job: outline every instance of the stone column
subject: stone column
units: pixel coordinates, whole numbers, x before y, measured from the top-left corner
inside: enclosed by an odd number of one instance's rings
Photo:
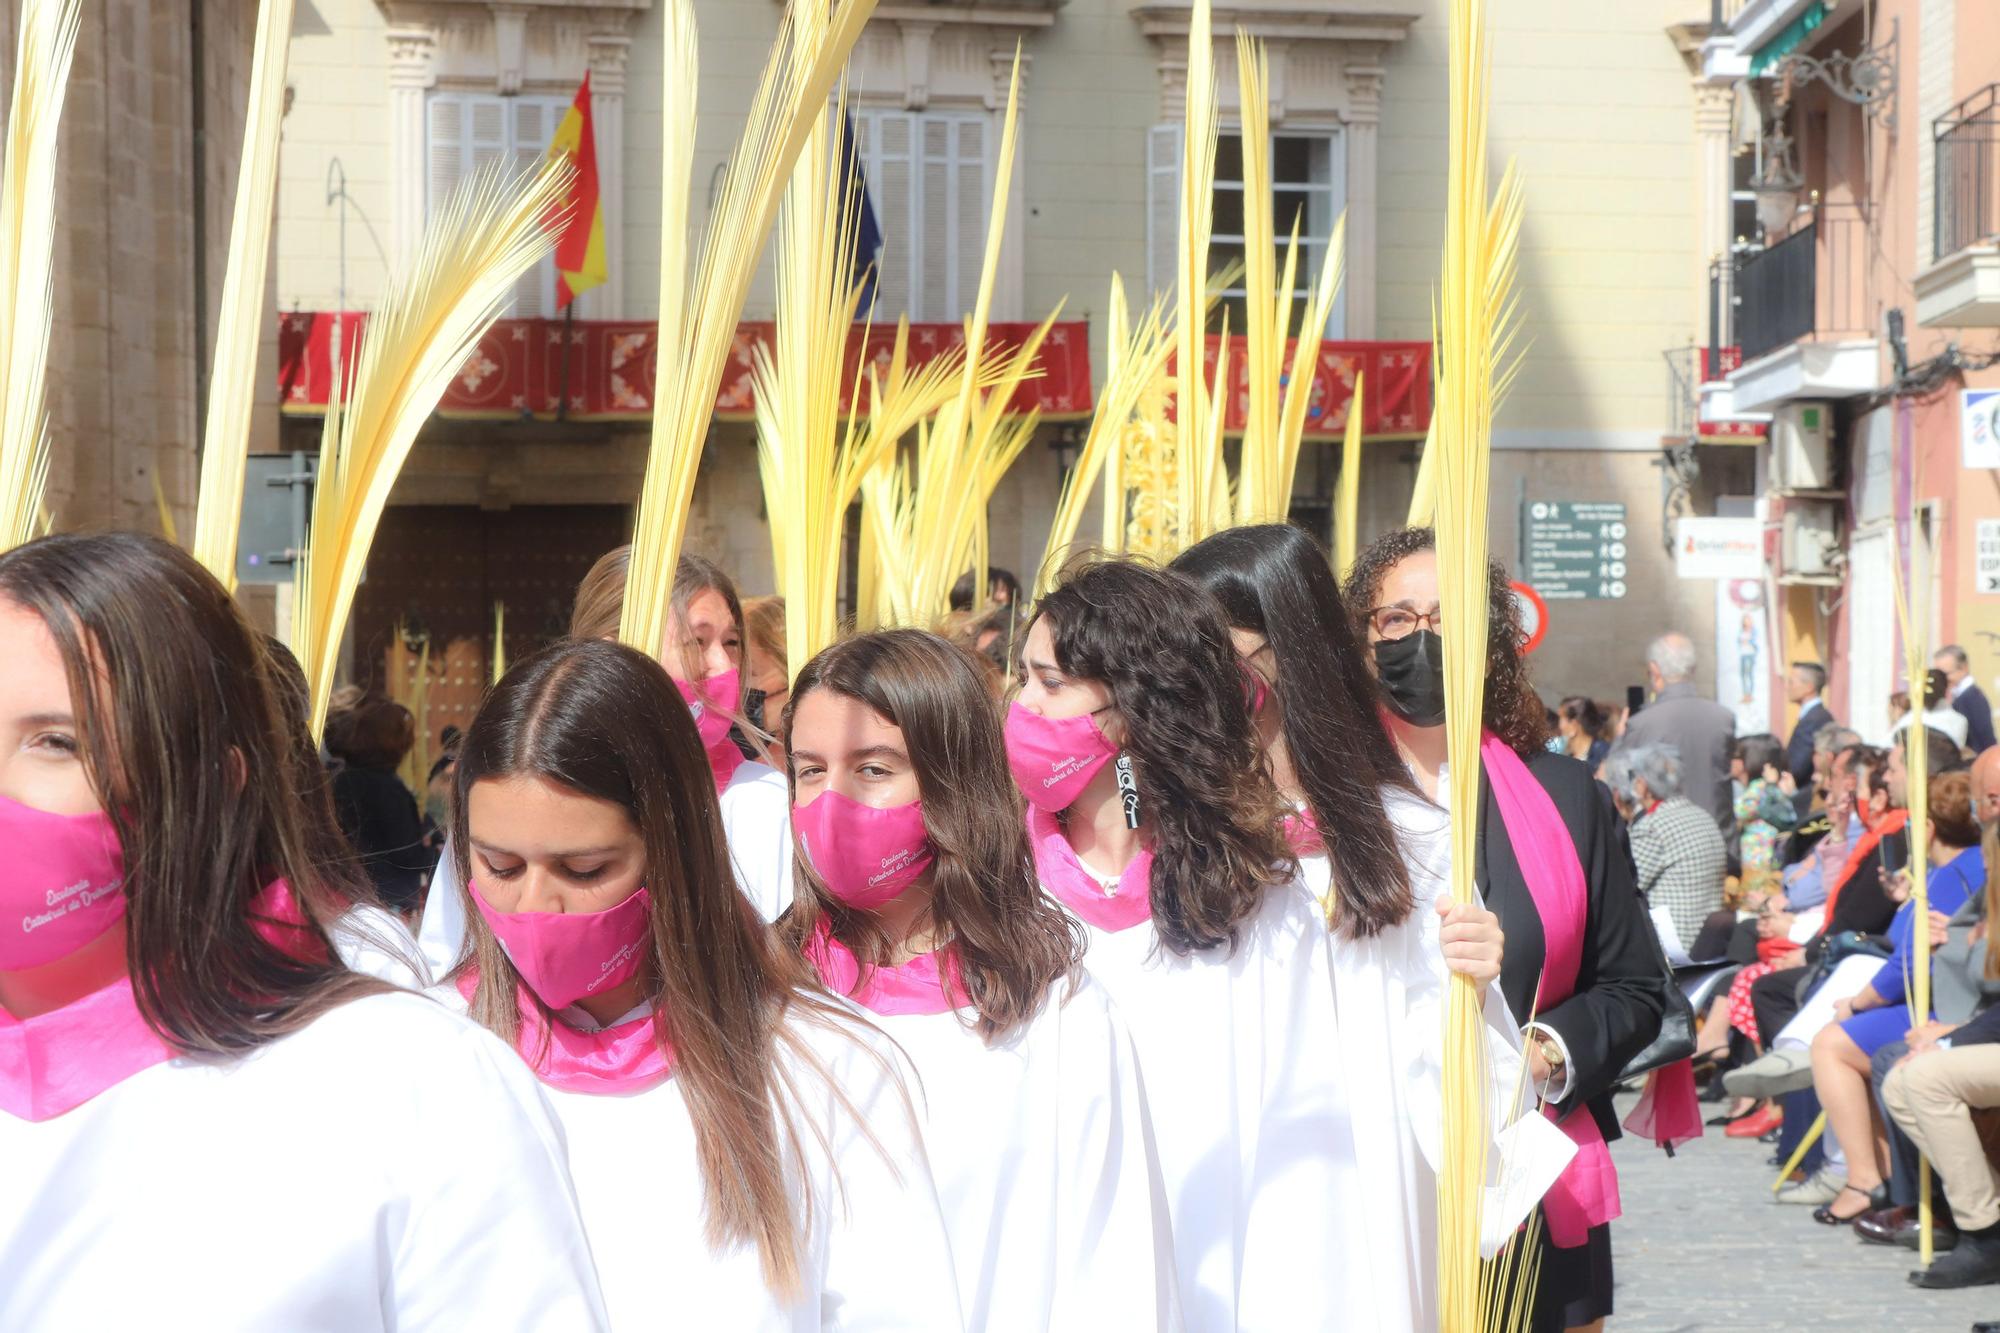
[[[393,270],[400,271],[418,249],[425,225],[425,193],[429,174],[426,159],[426,92],[434,85],[438,35],[436,28],[417,25],[398,25],[387,30],[390,51],[390,187],[389,253]]]
[[[1345,318],[1341,336],[1348,340],[1372,340],[1376,335],[1377,303],[1376,278],[1378,186],[1378,149],[1384,69],[1378,47],[1358,47],[1343,68],[1351,112],[1346,122],[1346,249],[1344,279]]]
[[[584,295],[579,315],[594,319],[619,319],[625,317],[625,296],[628,277],[622,263],[625,247],[624,210],[623,107],[631,40],[622,22],[616,31],[594,32],[587,38],[594,134],[604,221],[609,281]]]
[[[1697,159],[1694,205],[1696,211],[1695,300],[1692,306],[1699,314],[1695,342],[1706,345],[1709,327],[1709,266],[1719,256],[1728,255],[1734,238],[1730,233],[1732,214],[1731,197],[1733,178],[1731,135],[1734,106],[1733,86],[1696,81],[1694,88],[1694,119]],[[1723,299],[1727,299],[1727,269]]]

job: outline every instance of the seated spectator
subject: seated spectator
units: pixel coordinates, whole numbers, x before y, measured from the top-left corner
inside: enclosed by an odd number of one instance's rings
[[[1673,746],[1654,742],[1626,747],[1607,758],[1602,771],[1619,813],[1630,822],[1630,841],[1641,897],[1654,912],[1663,911],[1671,923],[1674,937],[1670,952],[1683,953],[1692,945],[1706,918],[1721,905],[1726,852],[1713,817],[1682,794],[1680,760]]]
[[[1893,953],[1854,994],[1833,1003],[1833,1021],[1810,1039],[1811,1080],[1848,1167],[1844,1195],[1827,1203],[1822,1221],[1851,1222],[1869,1209],[1870,1194],[1882,1186],[1888,1146],[1869,1091],[1870,1062],[1875,1052],[1921,1024],[1912,1018],[1906,981],[1914,965],[1914,933],[1925,928],[1933,949],[1944,946],[1947,922],[1985,883],[1985,869],[1972,808],[1969,776],[1950,772],[1936,779],[1929,794],[1930,838],[1927,921],[1917,922],[1914,902],[1903,901],[1890,928]],[[1908,872],[1898,872],[1898,898],[1908,898]],[[1891,769],[1891,787],[1902,787],[1900,765]]]
[[[1556,710],[1556,732],[1562,744],[1560,752],[1584,762],[1593,772],[1597,771],[1610,748],[1608,716],[1596,701],[1584,696],[1571,696],[1563,699]]]
[[[1777,868],[1779,836],[1797,826],[1796,812],[1778,787],[1783,750],[1774,734],[1758,734],[1735,739],[1732,750],[1731,773],[1736,793],[1734,802],[1740,871],[1747,882],[1752,876],[1761,877]]]
[[[1910,1274],[1912,1284],[1927,1288],[1957,1288],[2000,1282],[2000,1188],[1970,1112],[2000,1106],[2000,1008],[1990,1008],[1962,1026],[1913,1033],[1908,1053],[1883,1081],[1883,1100],[1891,1116],[1929,1159],[1948,1199],[1956,1230],[1956,1244],[1926,1270]]]
[[[436,855],[426,850],[424,826],[416,800],[396,771],[415,743],[414,719],[407,708],[379,695],[364,696],[327,731],[327,745],[343,763],[332,784],[337,821],[362,862],[384,906],[406,916],[420,907],[425,875],[435,863]]]

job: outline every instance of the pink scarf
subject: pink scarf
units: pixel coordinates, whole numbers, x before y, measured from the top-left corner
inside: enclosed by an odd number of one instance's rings
[[[872,1012],[886,1016],[943,1014],[970,1003],[954,955],[949,948],[918,956],[893,966],[863,966],[846,944],[833,937],[824,922],[803,951],[830,990],[850,998]]]
[[[1513,750],[1489,731],[1482,736],[1481,757],[1505,830],[1540,918],[1544,940],[1544,964],[1535,1007],[1542,1014],[1573,995],[1581,961],[1588,915],[1588,889],[1574,843],[1552,799]],[[1577,1155],[1544,1197],[1543,1206],[1551,1241],[1562,1249],[1585,1244],[1589,1228],[1607,1223],[1621,1215],[1617,1175],[1601,1130],[1587,1108],[1563,1118],[1553,1106],[1544,1106],[1544,1114],[1576,1144]]]
[[[51,1012],[24,1021],[0,1009],[0,1110],[33,1123],[65,1114],[129,1078],[173,1057],[174,1052],[145,1021],[137,1006],[129,976],[124,976],[99,990]],[[310,929],[287,882],[278,878],[261,889],[248,906],[253,928],[272,945],[303,959],[324,960],[327,952],[319,935]]]
[[[1083,865],[1067,841],[1056,815],[1030,805],[1027,816],[1039,880],[1045,889],[1085,923],[1108,932],[1118,932],[1150,921],[1149,879],[1152,856],[1150,849],[1143,849],[1120,876],[1115,891],[1108,893]]]
[[[1297,811],[1284,817],[1281,824],[1282,831],[1294,853],[1302,857],[1326,854],[1326,848],[1310,807],[1303,807]]]
[[[666,1081],[674,1070],[670,1051],[663,1049],[655,1030],[655,1015],[648,1014],[609,1028],[587,1032],[560,1021],[545,1023],[540,1009],[518,984],[516,998],[519,1023],[515,1039],[515,1048],[539,1080],[561,1090],[592,1095],[628,1095],[646,1091]],[[478,972],[469,968],[457,978],[456,986],[469,1003],[477,989]]]
[[[737,771],[746,762],[741,752],[726,736],[723,743],[707,755],[710,762],[718,796],[726,792]]]

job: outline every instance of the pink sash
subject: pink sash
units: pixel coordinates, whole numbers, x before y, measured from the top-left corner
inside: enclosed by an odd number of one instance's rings
[[[0,1008],[0,1111],[33,1122],[46,1121],[75,1108],[130,1077],[171,1058],[172,1053],[138,1011],[129,976],[124,976],[98,991],[38,1017],[21,1021]]]
[[[655,1029],[655,1015],[649,1014],[609,1028],[587,1033],[559,1020],[546,1024],[537,1005],[517,987],[518,1025],[515,1044],[518,1052],[539,1080],[560,1090],[592,1095],[627,1095],[643,1092],[666,1081],[674,1071],[670,1053],[663,1050]],[[469,1002],[478,988],[478,971],[469,967],[455,981],[460,992]]]
[[[1056,815],[1030,805],[1027,816],[1038,876],[1043,888],[1085,923],[1107,932],[1118,932],[1150,921],[1150,849],[1140,851],[1119,879],[1116,893],[1107,893],[1084,866],[1066,840]]]
[[[1574,843],[1554,803],[1520,758],[1491,732],[1484,733],[1480,754],[1505,830],[1543,926],[1544,964],[1535,1010],[1542,1014],[1573,995],[1581,961],[1588,916],[1588,889]],[[1590,1227],[1607,1223],[1621,1215],[1617,1174],[1601,1131],[1587,1107],[1561,1118],[1553,1106],[1544,1106],[1544,1114],[1575,1143],[1579,1152],[1542,1200],[1551,1241],[1562,1249],[1584,1245]]]
[[[958,970],[955,954],[948,949],[925,954],[890,967],[863,967],[850,949],[831,935],[822,921],[821,929],[806,945],[804,952],[830,990],[852,999],[870,1011],[884,1016],[945,1014],[970,1003]]]

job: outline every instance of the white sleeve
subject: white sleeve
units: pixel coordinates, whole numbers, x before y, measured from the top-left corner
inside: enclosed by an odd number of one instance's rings
[[[427,893],[417,938],[418,949],[433,979],[442,979],[456,966],[468,932],[461,892],[458,884],[454,848],[447,840]]]
[[[885,1069],[863,1050],[842,1062],[845,1093],[855,1114],[833,1105],[828,1140],[835,1180],[826,1201],[826,1254],[821,1303],[824,1327],[887,1333],[946,1333],[964,1328],[957,1280],[935,1184],[906,1089],[917,1087],[916,1074],[887,1041],[865,1042],[892,1064]]]
[[[767,769],[756,778],[736,780],[722,795],[720,805],[726,837],[741,888],[765,920],[773,921],[789,907],[793,896],[792,840],[789,819],[789,794],[783,779]]]
[[[519,1058],[488,1033],[466,1024],[456,1060],[435,1059],[424,1086],[411,1092],[411,1124],[377,1126],[399,1161],[392,1176],[402,1187],[388,1215],[391,1289],[383,1294],[388,1326],[402,1333],[472,1329],[591,1333],[608,1327],[598,1281],[571,1184],[561,1130],[539,1087]]]
[[[1100,1008],[1092,996],[1071,1000],[1075,1014],[1066,1014],[1060,1066],[1061,1110],[1055,1249],[1057,1265],[1049,1329],[1094,1333],[1099,1329],[1174,1331],[1180,1327],[1175,1306],[1175,1272],[1172,1233],[1151,1125],[1138,1078],[1136,1054],[1127,1028],[1106,1000]]]

